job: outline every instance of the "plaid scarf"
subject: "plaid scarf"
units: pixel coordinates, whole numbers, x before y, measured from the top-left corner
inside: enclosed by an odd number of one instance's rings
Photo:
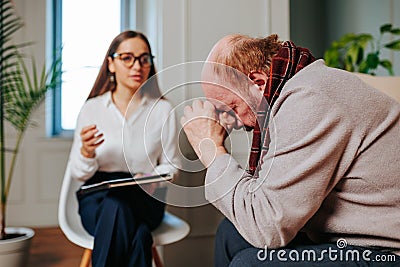
[[[258,172],[262,162],[260,161],[265,155],[268,152],[270,140],[269,129],[269,122],[271,109],[276,100],[279,96],[282,89],[287,81],[303,68],[315,60],[311,53],[308,49],[295,46],[293,42],[289,41],[285,41],[276,55],[272,59],[268,83],[265,89],[263,98],[257,113],[257,122],[253,132],[253,137],[250,155],[249,158],[249,173],[258,177]]]

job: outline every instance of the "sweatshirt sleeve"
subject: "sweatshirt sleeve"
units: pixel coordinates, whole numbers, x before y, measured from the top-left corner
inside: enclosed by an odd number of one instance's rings
[[[222,212],[235,226],[241,235],[255,247],[277,248],[287,245],[317,211],[326,197],[351,163],[357,149],[357,143],[354,148],[347,147],[352,137],[349,122],[344,119],[343,110],[330,99],[319,94],[303,88],[281,96],[273,107],[270,128],[271,141],[268,153],[264,156],[258,180],[251,176],[242,168],[232,156],[228,155],[219,156],[212,164],[206,174],[206,187],[205,192],[206,198]]]

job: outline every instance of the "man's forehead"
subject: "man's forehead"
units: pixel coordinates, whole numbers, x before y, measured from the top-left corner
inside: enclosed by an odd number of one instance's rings
[[[209,96],[213,96],[217,99],[222,99],[228,97],[229,97],[233,94],[237,95],[236,94],[232,89],[222,84],[205,81],[204,82],[203,80],[201,85],[204,93]]]
[[[230,104],[231,106],[232,104],[232,99],[226,98],[221,99],[219,98],[212,97],[206,99],[213,104],[217,110],[222,111],[227,111],[231,110]]]
[[[230,72],[230,76],[225,75],[226,73],[222,74],[208,73],[203,73],[201,85],[204,93],[210,95],[222,98],[229,96],[234,97],[244,98],[246,96],[245,92],[249,90],[254,84],[248,77],[239,71],[238,71],[234,73]]]
[[[224,64],[216,62],[210,61],[206,61],[203,65],[201,73],[201,77],[202,81],[206,81],[216,83],[221,83],[225,85],[234,86],[242,86],[246,84],[246,83],[251,85],[252,81],[247,74],[231,66]]]
[[[203,88],[204,93],[207,100],[211,102],[217,109],[226,111],[231,109],[231,106],[234,105],[235,99],[239,96],[227,88],[221,90],[221,87],[216,87],[212,88],[212,86],[205,86],[208,88]]]

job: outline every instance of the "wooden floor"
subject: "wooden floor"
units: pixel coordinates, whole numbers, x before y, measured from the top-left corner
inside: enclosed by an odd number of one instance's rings
[[[79,266],[80,260],[83,253],[83,248],[77,246],[71,243],[63,234],[59,228],[53,227],[55,228],[34,228],[35,235],[32,241],[31,250],[28,267],[72,267]]]

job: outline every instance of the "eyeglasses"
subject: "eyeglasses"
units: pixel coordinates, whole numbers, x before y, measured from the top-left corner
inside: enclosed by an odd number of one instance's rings
[[[153,56],[148,53],[144,53],[139,56],[135,56],[131,53],[114,53],[112,56],[113,59],[117,58],[121,60],[125,67],[130,68],[135,64],[136,60],[140,60],[139,61],[140,66],[144,68],[149,67],[153,64],[153,60],[154,56]]]

